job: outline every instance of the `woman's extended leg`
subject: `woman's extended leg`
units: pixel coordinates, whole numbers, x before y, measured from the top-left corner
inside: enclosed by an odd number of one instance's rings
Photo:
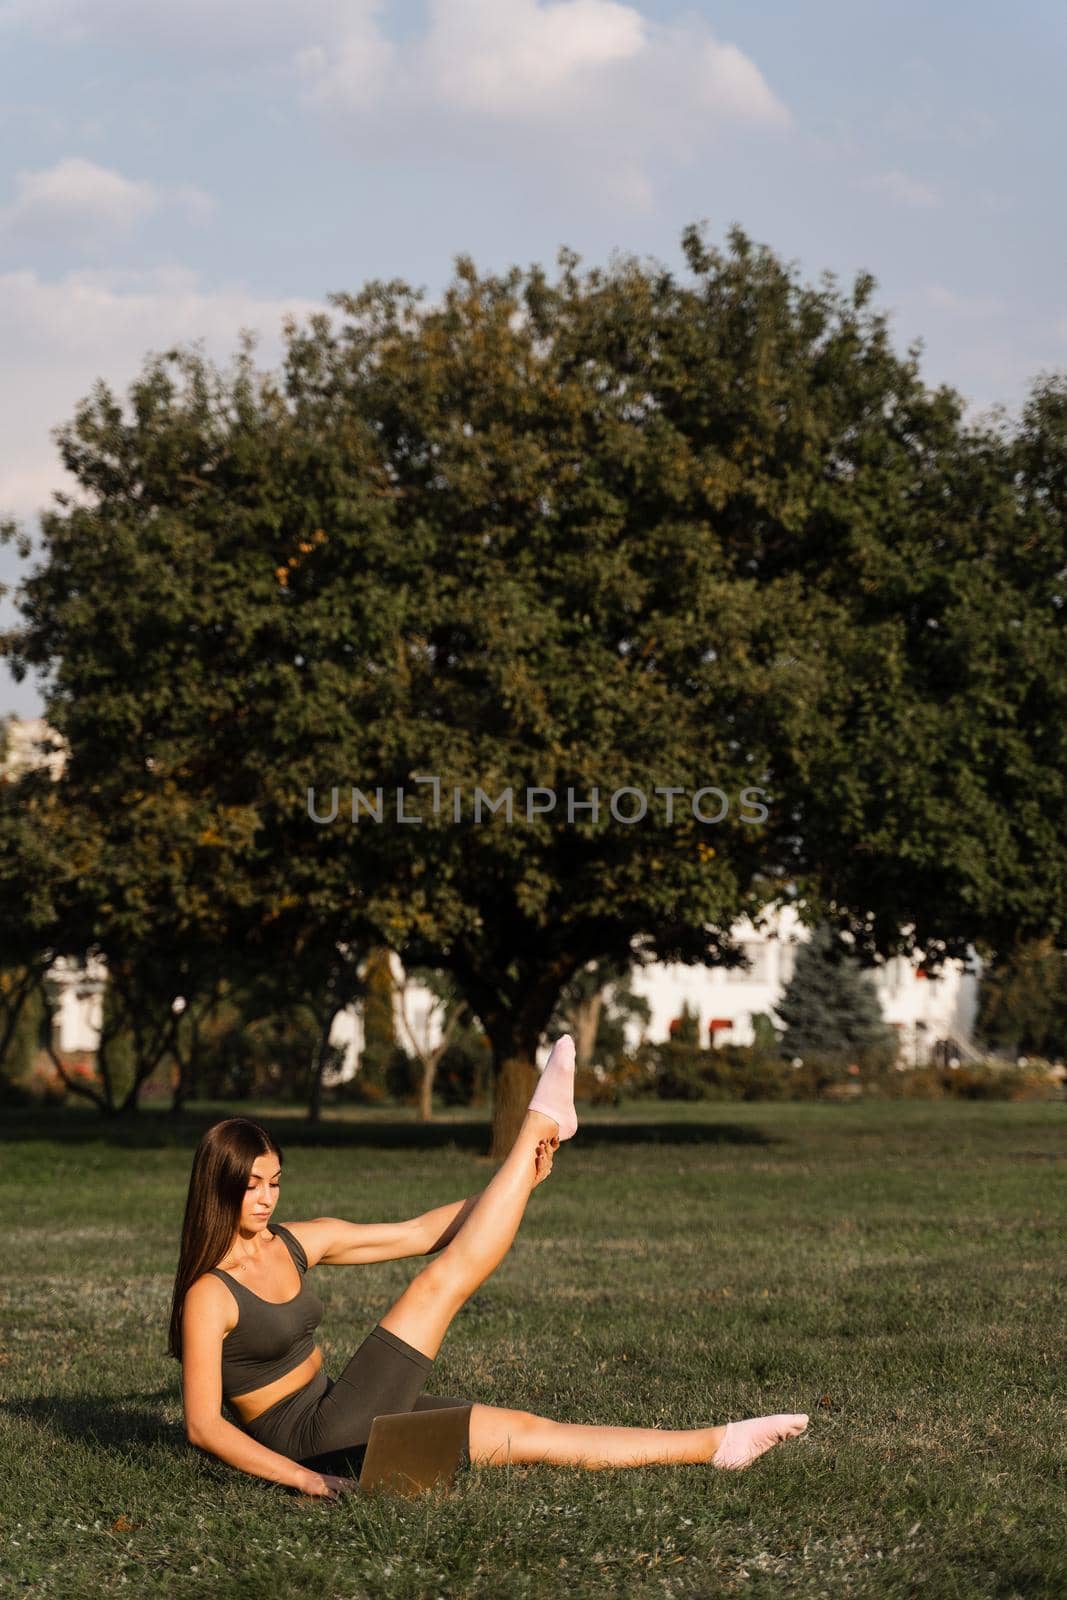
[[[544,1462],[595,1469],[612,1466],[629,1467],[665,1463],[709,1463],[727,1445],[716,1465],[744,1467],[774,1444],[805,1431],[807,1414],[785,1414],[694,1430],[671,1430],[561,1423],[529,1413],[474,1404],[470,1416],[470,1457],[472,1465]]]
[[[419,1273],[379,1323],[430,1358],[435,1358],[448,1326],[461,1306],[502,1261],[514,1238],[536,1179],[536,1150],[539,1141],[557,1136],[558,1123],[542,1112],[528,1110],[511,1151],[449,1244]]]
[[[470,1422],[470,1455],[472,1465],[543,1462],[587,1467],[636,1466],[657,1462],[709,1462],[725,1435],[725,1426],[679,1431],[562,1423],[524,1411],[498,1408],[478,1403],[472,1406]]]

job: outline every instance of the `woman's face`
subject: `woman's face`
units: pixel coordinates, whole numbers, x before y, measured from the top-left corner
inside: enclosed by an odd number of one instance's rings
[[[242,1207],[241,1227],[250,1232],[259,1232],[266,1228],[278,1198],[281,1164],[275,1154],[256,1157],[248,1181]]]

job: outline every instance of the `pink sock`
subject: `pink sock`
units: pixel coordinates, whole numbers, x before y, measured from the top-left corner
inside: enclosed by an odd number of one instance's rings
[[[561,1142],[574,1136],[578,1125],[573,1100],[575,1047],[571,1035],[564,1034],[555,1043],[528,1108],[547,1115],[557,1123]]]
[[[746,1467],[769,1448],[787,1438],[802,1433],[808,1424],[808,1414],[776,1414],[771,1416],[728,1422],[723,1440],[710,1463],[716,1467],[734,1469]]]

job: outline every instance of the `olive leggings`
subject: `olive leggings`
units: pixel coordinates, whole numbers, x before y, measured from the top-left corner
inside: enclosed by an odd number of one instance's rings
[[[378,1324],[363,1342],[336,1380],[329,1378],[322,1367],[304,1387],[278,1401],[251,1421],[238,1424],[258,1442],[316,1471],[359,1476],[373,1419],[378,1415],[443,1408],[467,1408],[467,1431],[455,1466],[469,1466],[469,1415],[473,1401],[420,1394],[434,1360]]]

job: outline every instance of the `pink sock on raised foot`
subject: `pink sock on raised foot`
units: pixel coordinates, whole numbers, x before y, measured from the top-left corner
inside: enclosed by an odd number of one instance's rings
[[[746,1467],[769,1448],[787,1438],[802,1433],[808,1424],[808,1414],[776,1414],[771,1416],[728,1422],[723,1440],[710,1463],[716,1467],[734,1469]]]
[[[555,1043],[528,1108],[546,1115],[558,1123],[560,1142],[573,1137],[578,1125],[573,1101],[575,1046],[570,1035],[564,1034]]]

